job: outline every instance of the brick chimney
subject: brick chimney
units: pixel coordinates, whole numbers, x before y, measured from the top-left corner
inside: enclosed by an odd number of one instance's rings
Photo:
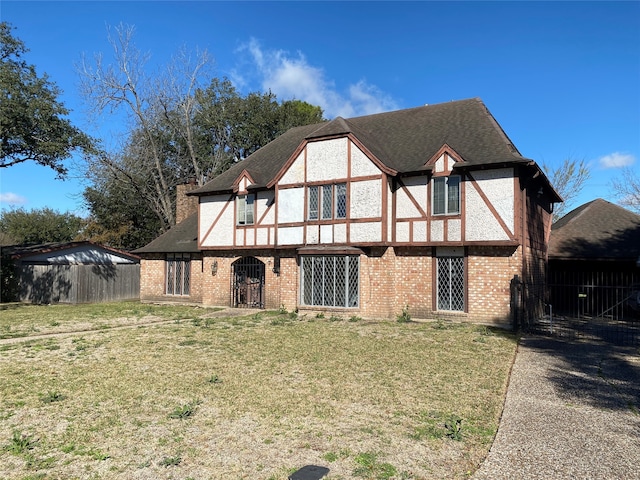
[[[186,196],[187,193],[196,189],[199,187],[193,177],[187,183],[181,184],[176,186],[176,225],[197,211],[199,200],[198,196]]]

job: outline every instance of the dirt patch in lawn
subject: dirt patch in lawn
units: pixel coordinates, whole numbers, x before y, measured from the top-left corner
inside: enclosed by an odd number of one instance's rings
[[[35,339],[0,346],[0,478],[192,479],[284,479],[307,464],[328,468],[326,479],[374,478],[421,479],[467,478],[485,457],[497,428],[511,362],[515,353],[516,339],[505,332],[472,325],[439,323],[407,323],[305,318],[268,312],[237,318],[194,316],[189,312],[169,323],[120,330],[110,329],[52,338]]]

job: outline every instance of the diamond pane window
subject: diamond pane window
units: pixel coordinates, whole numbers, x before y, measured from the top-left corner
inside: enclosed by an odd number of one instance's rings
[[[437,257],[437,310],[460,311],[464,311],[465,307],[464,290],[464,257]]]
[[[303,256],[301,262],[301,300],[304,305],[353,308],[357,308],[359,304],[359,256],[352,256],[330,255],[326,256]]]
[[[171,295],[186,296],[190,295],[190,283],[191,259],[190,254],[168,254],[166,260],[166,294]]]
[[[332,219],[332,185],[322,185],[322,219]]]
[[[308,214],[308,218],[311,220],[318,220],[319,196],[319,190],[318,186],[310,186],[308,190],[308,201],[309,205]]]
[[[346,192],[346,183],[334,184],[315,186],[308,186],[307,191],[308,213],[307,218],[310,220],[322,220],[343,219],[347,217]]]
[[[335,218],[346,218],[346,183],[343,183],[335,185],[335,203],[336,207]]]

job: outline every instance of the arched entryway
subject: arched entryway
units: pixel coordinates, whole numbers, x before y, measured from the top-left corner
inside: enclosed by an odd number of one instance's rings
[[[238,308],[265,308],[264,296],[265,274],[265,264],[254,257],[243,257],[232,263],[231,277],[232,306]]]

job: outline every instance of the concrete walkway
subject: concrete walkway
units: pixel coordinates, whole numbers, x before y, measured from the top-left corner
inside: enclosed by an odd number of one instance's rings
[[[539,337],[526,337],[521,341],[511,375],[503,413],[497,435],[487,459],[472,478],[476,480],[523,479],[561,480],[566,479],[640,479],[640,350],[636,347],[619,347],[608,344],[579,342]]]

